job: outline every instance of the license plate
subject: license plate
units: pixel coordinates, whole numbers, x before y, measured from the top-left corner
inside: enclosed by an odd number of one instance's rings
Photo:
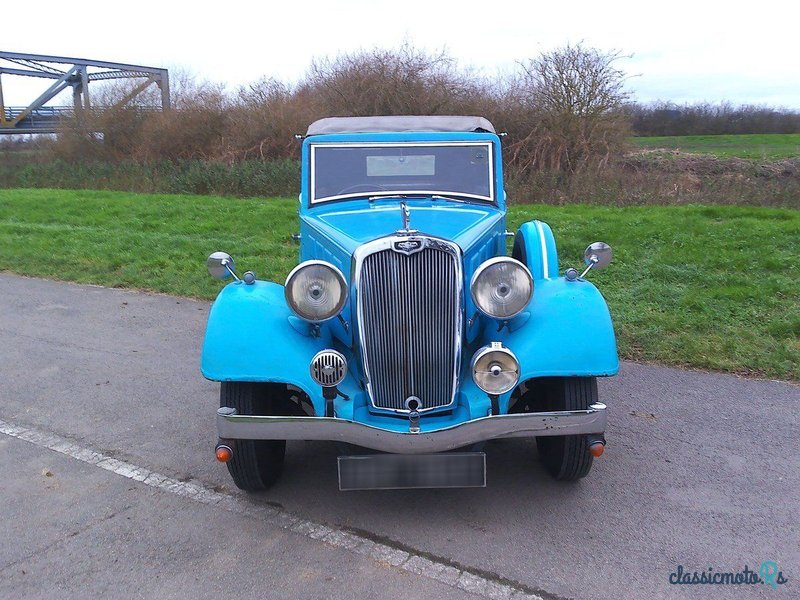
[[[417,455],[387,454],[343,456],[338,457],[339,483],[341,491],[383,489],[437,488],[486,487],[486,470],[485,453],[467,452],[465,453],[452,453]]]

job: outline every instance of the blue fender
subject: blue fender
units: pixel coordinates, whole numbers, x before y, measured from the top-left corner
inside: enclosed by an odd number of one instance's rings
[[[524,262],[531,272],[534,280],[559,277],[557,248],[552,231],[548,224],[534,219],[521,225],[517,234],[514,245],[514,257]]]
[[[516,318],[500,332],[488,331],[491,341],[500,341],[515,353],[520,363],[520,382],[535,377],[554,376],[609,376],[617,373],[619,365],[615,336],[609,311],[604,298],[593,284],[585,280],[569,281],[562,277],[537,281],[533,298],[526,312]]]
[[[302,328],[309,326],[293,316],[285,301],[283,286],[272,282],[257,281],[251,285],[231,283],[221,290],[210,311],[201,358],[201,372],[208,380],[223,381],[277,382],[294,385],[307,393],[314,403],[318,414],[324,414],[324,404],[318,407],[319,386],[311,379],[309,365],[314,355],[320,350],[332,347],[329,329],[323,324],[318,337],[302,334]],[[295,326],[289,319],[295,319]]]

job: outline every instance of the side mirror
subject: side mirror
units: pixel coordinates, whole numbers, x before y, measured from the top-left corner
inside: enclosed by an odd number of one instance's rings
[[[238,280],[234,271],[235,265],[233,258],[229,254],[219,251],[213,253],[208,257],[206,265],[210,275],[217,279],[223,280],[231,276]]]
[[[613,252],[611,246],[603,242],[594,242],[587,247],[584,253],[584,263],[587,265],[585,270],[580,275],[575,268],[570,268],[565,272],[565,276],[568,281],[574,281],[585,276],[592,268],[599,269],[604,269],[612,262]]]
[[[600,269],[606,268],[612,262],[613,252],[611,246],[603,242],[594,242],[587,247],[584,253],[584,263],[591,268]]]

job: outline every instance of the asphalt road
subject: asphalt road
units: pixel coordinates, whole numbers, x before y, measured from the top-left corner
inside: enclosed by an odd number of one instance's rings
[[[209,303],[171,297],[39,280],[0,273],[0,421],[6,425],[0,443],[0,597],[220,597],[353,597],[461,598],[469,591],[492,597],[528,596],[589,598],[672,597],[798,597],[800,478],[797,385],[626,363],[617,377],[600,381],[600,398],[609,405],[608,449],[588,478],[576,484],[553,483],[537,464],[535,444],[522,439],[487,443],[489,486],[485,489],[363,492],[337,492],[335,444],[291,442],[284,476],[271,491],[254,496],[239,492],[213,457],[218,385],[204,380],[198,372],[199,351]],[[789,582],[774,590],[768,586],[674,586],[667,580],[679,564],[692,571],[757,569],[764,560],[776,560]],[[357,543],[372,544],[373,552],[360,552],[330,541],[344,531]],[[135,479],[136,468],[168,478],[161,486]],[[183,492],[181,481],[206,490],[210,501]],[[118,460],[96,464],[82,457],[90,450]],[[414,560],[428,565],[415,571]]]

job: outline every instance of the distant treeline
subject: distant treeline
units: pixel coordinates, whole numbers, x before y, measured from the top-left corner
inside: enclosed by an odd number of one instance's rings
[[[708,135],[719,134],[771,134],[800,133],[800,110],[779,109],[755,105],[742,105],[738,106],[725,102],[716,104],[706,103],[679,105],[667,102],[661,102],[646,105],[633,103],[626,107],[632,129],[635,134],[641,136]]]

